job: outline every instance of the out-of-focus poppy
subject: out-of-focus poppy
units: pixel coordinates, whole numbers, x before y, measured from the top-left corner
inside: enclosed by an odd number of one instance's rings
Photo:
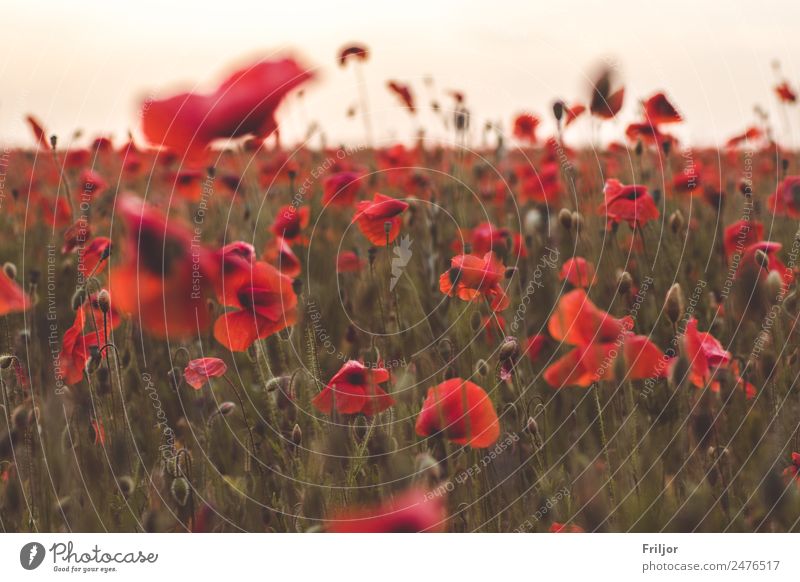
[[[579,117],[586,111],[586,107],[581,104],[574,104],[570,107],[566,107],[564,110],[564,127],[568,127],[570,125]]]
[[[424,489],[414,488],[395,498],[376,507],[350,509],[334,514],[326,524],[326,530],[335,533],[405,533],[438,532],[445,531],[446,511],[443,497],[430,497]]]
[[[534,364],[537,363],[539,355],[548,342],[548,337],[544,334],[536,334],[526,339],[525,353]]]
[[[775,92],[778,97],[782,102],[787,103],[795,103],[797,100],[797,95],[795,91],[789,86],[788,82],[784,81],[775,87]]]
[[[656,146],[661,148],[666,143],[674,144],[676,140],[673,136],[662,132],[657,126],[649,122],[633,123],[626,128],[626,136],[632,143],[640,140],[644,143]]]
[[[308,225],[310,217],[310,210],[307,206],[299,207],[288,205],[280,208],[278,211],[271,229],[274,234],[279,237],[290,243],[302,242],[302,232]]]
[[[487,221],[478,225],[470,231],[462,232],[462,236],[472,245],[472,254],[479,255],[484,255],[489,252],[503,253],[508,250],[512,250],[514,256],[523,257],[527,254],[521,235],[505,227],[498,227]],[[456,252],[461,252],[463,248],[462,241],[457,239],[453,246]]]
[[[95,294],[89,297],[85,303],[79,308],[72,326],[65,332],[62,341],[62,346],[58,356],[58,372],[66,385],[74,385],[81,381],[83,377],[84,370],[93,350],[99,351],[107,342],[106,334],[119,325],[120,320],[115,310],[111,309],[106,316],[101,312]],[[106,358],[106,351],[99,355]]]
[[[361,44],[355,43],[344,47],[339,52],[338,59],[339,65],[343,67],[351,60],[361,61],[362,62],[367,60],[369,56],[369,52],[367,47]]]
[[[552,338],[576,347],[545,370],[544,379],[554,388],[573,386],[587,387],[600,380],[615,380],[617,358],[623,358],[627,379],[634,380],[665,376],[666,366],[660,363],[664,357],[660,349],[646,337],[631,333],[632,321],[630,317],[618,319],[600,309],[591,302],[583,289],[576,289],[563,296],[548,323],[548,330]]]
[[[760,241],[748,246],[745,250],[739,262],[736,274],[736,278],[744,278],[751,281],[765,279],[770,271],[774,271],[778,273],[783,283],[783,288],[787,289],[794,279],[794,274],[792,270],[787,268],[777,255],[782,248],[782,244],[776,242]],[[760,252],[767,256],[766,264],[761,264],[756,255]]]
[[[646,118],[650,123],[655,125],[677,123],[683,121],[681,116],[663,92],[659,92],[647,99],[644,104],[644,113]]]
[[[414,98],[409,85],[401,83],[397,81],[391,80],[387,82],[387,88],[401,100],[403,104],[412,114],[416,112],[416,106],[415,108]]]
[[[537,117],[528,113],[523,113],[516,116],[513,123],[513,133],[514,137],[523,142],[530,144],[535,144],[537,140],[536,137],[536,131],[539,125],[540,121]]]
[[[276,237],[268,242],[264,254],[264,259],[269,263],[276,267],[281,273],[289,277],[295,278],[302,272],[302,266],[299,260],[286,240],[280,237]]]
[[[615,179],[608,179],[604,188],[604,202],[600,207],[599,211],[606,215],[609,225],[624,221],[628,223],[631,228],[644,226],[647,222],[659,218],[659,212],[646,187],[642,185],[624,185]]]
[[[198,391],[201,388],[213,378],[217,378],[222,376],[227,372],[227,367],[222,359],[211,357],[192,359],[185,368],[184,373],[184,378],[188,384]]]
[[[606,67],[596,79],[592,86],[590,105],[590,110],[591,114],[602,119],[611,119],[615,117],[621,109],[623,104],[625,91],[624,86],[614,91],[612,85],[613,79],[612,70]]]
[[[558,163],[552,162],[542,164],[537,170],[527,164],[515,168],[520,178],[520,194],[522,199],[550,205],[556,203],[560,193],[560,177],[561,169]]]
[[[325,178],[323,182],[323,197],[322,201],[325,206],[330,205],[346,207],[351,207],[354,203],[361,186],[362,175],[354,171],[343,171],[331,175]]]
[[[553,522],[549,529],[549,533],[585,533],[584,529],[578,525],[558,522]]]
[[[764,131],[757,127],[751,127],[742,133],[731,137],[726,143],[726,147],[730,148],[734,148],[744,144],[752,147],[754,145],[749,142],[755,142],[762,139],[764,136]]]
[[[378,386],[390,380],[389,372],[385,368],[365,366],[361,361],[349,360],[342,367],[331,379],[322,391],[312,399],[312,404],[320,411],[326,414],[330,414],[334,408],[339,414],[357,414],[374,415],[387,409],[394,404],[394,399]]]
[[[442,432],[448,440],[460,445],[468,445],[474,448],[486,448],[495,443],[500,435],[500,424],[494,407],[489,397],[481,387],[467,380],[459,378],[453,378],[430,388],[416,423],[416,433],[421,436],[431,436]]]
[[[768,198],[768,205],[771,211],[779,215],[785,215],[791,218],[796,219],[800,218],[800,176],[795,175],[793,176],[786,176],[779,184],[775,193]]]
[[[229,255],[225,264],[225,272],[222,279],[220,301],[223,305],[234,308],[218,318],[214,325],[214,337],[223,345],[231,351],[245,351],[258,339],[263,339],[295,324],[297,316],[297,298],[292,286],[292,279],[282,274],[273,266],[261,261],[249,262]]]
[[[575,257],[567,260],[562,266],[560,273],[560,279],[567,281],[575,287],[589,287],[593,282],[595,274],[594,264],[581,257]]]
[[[111,239],[104,237],[95,237],[83,248],[78,247],[78,271],[85,277],[100,275],[105,269],[108,257],[110,256],[112,245]]]
[[[32,132],[40,148],[46,150],[50,150],[50,143],[42,124],[37,118],[32,115],[26,115],[26,121]]]
[[[354,251],[343,251],[337,255],[337,273],[341,273],[358,272],[364,267],[365,263]]]
[[[281,102],[288,93],[313,77],[312,73],[290,58],[285,59],[262,61],[236,71],[230,75],[211,93],[185,93],[161,100],[147,100],[142,107],[142,128],[146,138],[151,143],[171,148],[186,155],[189,161],[196,160],[201,152],[216,139],[252,136],[263,140],[277,128],[274,114]]]
[[[724,246],[726,258],[730,259],[733,255],[738,253],[740,257],[749,246],[763,240],[763,226],[761,222],[742,219],[732,224],[725,229],[724,234]]]
[[[0,269],[0,316],[4,316],[10,313],[25,311],[30,308],[32,304],[30,299],[21,287],[16,282],[9,278],[4,269]]]
[[[703,167],[698,163],[692,163],[683,168],[682,170],[674,175],[672,182],[673,191],[677,193],[693,193],[698,192],[702,183]]]
[[[167,173],[166,179],[168,186],[173,189],[180,198],[193,202],[198,202],[202,199],[203,191],[203,182],[207,172],[203,170],[192,168],[182,168],[178,171]]]
[[[791,479],[795,480],[800,489],[800,453],[792,452],[791,455],[791,464],[784,470],[783,474]]]
[[[367,239],[375,246],[384,246],[394,241],[400,232],[401,222],[400,214],[410,206],[406,202],[389,197],[376,192],[372,201],[363,201],[358,204],[356,214],[353,220]],[[386,226],[388,222],[389,226],[388,231]]]
[[[486,300],[493,311],[502,311],[510,305],[510,299],[500,285],[506,269],[493,252],[488,252],[482,258],[472,255],[459,255],[452,258],[451,263],[451,268],[440,276],[440,289],[442,293],[452,296],[454,295],[465,301],[473,301]]]
[[[211,287],[218,279],[219,269],[211,252],[194,240],[190,231],[176,220],[169,219],[137,198],[126,195],[118,204],[118,212],[126,226],[126,236],[123,253],[124,262],[110,271],[110,288],[120,310],[136,317],[146,332],[159,337],[184,338],[207,329],[212,320],[206,302]]]
[[[107,189],[108,184],[102,176],[97,172],[91,169],[86,169],[79,175],[78,187],[83,200],[87,199],[90,200],[102,194]]]

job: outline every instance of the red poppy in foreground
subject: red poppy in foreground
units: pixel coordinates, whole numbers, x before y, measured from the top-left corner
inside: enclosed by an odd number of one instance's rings
[[[191,360],[186,367],[184,371],[184,378],[188,384],[198,391],[201,388],[213,378],[221,377],[227,372],[227,365],[219,358],[208,357]]]
[[[376,193],[372,201],[363,201],[358,204],[356,214],[353,220],[367,239],[375,246],[384,246],[394,241],[400,232],[401,222],[400,214],[409,207],[409,203]],[[389,226],[387,231],[387,222]]]
[[[749,246],[763,240],[763,225],[760,221],[739,220],[726,228],[724,232],[724,246],[726,258],[730,259],[735,254],[742,255]]]
[[[682,122],[682,117],[675,108],[669,101],[663,92],[659,92],[654,95],[645,101],[644,105],[645,115],[649,122],[656,125],[663,124]]]
[[[312,78],[312,74],[290,57],[279,60],[263,61],[236,71],[228,77],[212,93],[186,93],[160,100],[148,100],[142,105],[142,130],[150,143],[167,147],[187,155],[193,161],[210,144],[217,139],[253,136],[258,139],[267,138],[277,127],[274,114],[284,97],[291,91]]]
[[[98,294],[92,294],[78,310],[72,326],[66,330],[62,339],[62,346],[58,356],[58,372],[66,385],[75,385],[83,379],[84,370],[93,350],[99,351],[107,342],[107,332],[116,328],[121,321],[116,311],[110,307],[105,314],[101,311],[98,301]],[[107,353],[103,352],[100,356],[105,357]]]
[[[637,380],[664,376],[667,370],[665,357],[661,350],[645,336],[635,335],[631,332],[632,322],[630,317],[618,319],[600,309],[591,302],[583,289],[577,289],[568,293],[561,298],[555,312],[548,322],[548,330],[553,339],[575,347],[544,371],[544,380],[555,389],[570,386],[588,387],[601,380],[615,380],[617,358],[622,357],[625,365],[626,379]]]
[[[333,409],[342,414],[357,414],[374,415],[387,409],[394,404],[394,399],[378,386],[390,380],[388,370],[379,367],[375,368],[369,367],[358,361],[349,360],[342,367],[331,379],[323,390],[312,400],[312,404],[320,411],[330,415]]]
[[[439,532],[444,531],[447,516],[443,497],[430,497],[424,489],[414,488],[391,500],[375,507],[349,509],[333,515],[326,523],[326,530],[335,533],[406,533]]]
[[[575,257],[567,260],[563,265],[560,272],[560,279],[565,280],[575,287],[588,287],[592,284],[595,274],[595,268],[593,263],[581,257]]]
[[[440,276],[440,291],[449,296],[456,296],[465,301],[479,301],[485,299],[489,304],[492,310],[497,312],[502,311],[509,306],[510,300],[500,284],[505,272],[505,266],[490,252],[485,254],[483,258],[472,255],[459,255],[451,258],[451,268]]]
[[[468,445],[474,448],[486,448],[495,443],[500,435],[500,425],[494,406],[485,391],[479,386],[467,380],[453,378],[429,389],[427,396],[416,422],[416,433],[421,436],[432,436],[441,432],[449,440],[460,445]]]
[[[599,211],[607,216],[609,225],[624,221],[628,223],[631,228],[644,226],[647,222],[659,218],[659,212],[646,187],[642,185],[624,185],[616,179],[608,179],[604,188],[604,202],[600,207]]]
[[[528,113],[523,113],[516,116],[513,125],[513,133],[514,137],[521,141],[531,144],[536,144],[536,130],[540,122],[538,118]]]
[[[10,313],[25,311],[31,307],[31,302],[28,296],[18,284],[8,277],[4,269],[0,269],[0,317]]]
[[[236,308],[219,317],[214,324],[214,335],[217,341],[232,351],[246,351],[256,339],[263,339],[295,324],[297,316],[297,297],[292,287],[292,279],[282,274],[273,266],[261,261],[251,262],[228,254],[219,300],[225,305]]]
[[[123,254],[124,262],[111,270],[109,286],[120,310],[134,316],[146,332],[159,337],[175,339],[189,337],[208,328],[212,320],[206,302],[211,286],[218,279],[218,269],[211,252],[201,245],[193,244],[191,231],[177,221],[169,219],[137,198],[127,196],[118,203],[118,212],[126,226],[126,235]]]
[[[800,218],[800,176],[788,176],[781,181],[777,188],[776,192],[768,198],[768,206],[775,214],[787,216],[794,219]]]
[[[549,530],[550,533],[585,533],[584,529],[578,525],[558,522],[553,522],[550,527]]]

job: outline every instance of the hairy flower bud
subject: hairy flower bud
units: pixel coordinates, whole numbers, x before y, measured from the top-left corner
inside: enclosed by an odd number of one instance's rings
[[[571,230],[573,224],[572,213],[567,208],[562,208],[559,213],[558,216],[559,221],[563,228],[567,230]]]
[[[679,283],[674,283],[667,294],[664,308],[666,315],[670,322],[674,325],[680,320],[684,312],[684,296]]]

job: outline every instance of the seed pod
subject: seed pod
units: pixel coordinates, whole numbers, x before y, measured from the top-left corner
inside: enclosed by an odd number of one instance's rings
[[[185,506],[189,496],[190,488],[188,481],[182,477],[178,477],[173,480],[170,489],[171,494],[173,498],[181,507]]]
[[[571,230],[573,223],[573,219],[571,211],[563,207],[558,214],[558,218],[560,223],[565,230]]]
[[[556,120],[559,124],[563,116],[564,108],[564,103],[560,100],[556,100],[553,105],[553,113]]]
[[[110,310],[110,295],[106,289],[102,289],[97,296],[97,300],[98,306],[102,313],[107,314]]]
[[[617,280],[618,288],[618,293],[621,295],[627,295],[633,285],[633,281],[632,277],[628,271],[622,271],[619,275]]]
[[[444,360],[448,361],[452,358],[453,348],[452,343],[449,339],[445,337],[439,341],[437,347],[441,356]]]
[[[679,283],[674,283],[668,292],[666,297],[664,309],[668,319],[674,326],[680,320],[684,312],[684,297]]]
[[[17,269],[15,264],[10,262],[6,262],[3,266],[4,273],[10,280],[15,280],[17,276]]]
[[[519,344],[516,338],[512,336],[507,336],[503,342],[500,347],[499,355],[500,360],[507,360],[515,358],[519,353]]]
[[[299,447],[302,442],[302,431],[299,425],[295,424],[292,430],[291,437],[292,441],[294,445]]]
[[[227,416],[234,412],[236,408],[236,404],[229,401],[225,401],[219,405],[217,413],[223,416]]]
[[[135,484],[132,478],[128,476],[123,476],[118,479],[118,484],[120,492],[127,500],[134,491],[135,489]]]

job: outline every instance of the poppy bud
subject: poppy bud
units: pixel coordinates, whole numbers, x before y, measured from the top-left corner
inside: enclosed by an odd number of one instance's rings
[[[476,364],[475,369],[476,374],[480,376],[480,377],[484,377],[488,375],[489,371],[489,367],[487,363],[484,359],[480,359]],[[451,378],[446,378],[449,379]]]
[[[236,406],[233,402],[227,401],[220,404],[218,408],[217,413],[223,416],[227,416],[234,412],[236,408]]]
[[[677,234],[684,226],[684,218],[679,208],[670,215],[669,224],[673,234]]]
[[[118,484],[120,492],[123,496],[123,497],[128,498],[134,492],[135,488],[135,484],[132,478],[128,476],[123,476],[118,479]]]
[[[76,290],[71,299],[71,304],[73,311],[77,311],[82,306],[85,301],[86,297],[86,290],[80,286]]]
[[[582,215],[578,212],[576,211],[572,213],[572,218],[571,216],[573,226],[577,230],[575,231],[580,230],[583,220]]]
[[[563,101],[557,100],[553,105],[553,113],[555,118],[557,122],[560,122],[563,116],[564,106]]]
[[[17,276],[17,269],[15,263],[7,262],[3,265],[3,269],[7,277],[12,280],[15,280]]]
[[[505,338],[504,342],[501,344],[499,352],[499,358],[502,360],[508,360],[516,357],[519,353],[519,345],[517,339],[514,337],[510,336]]]
[[[41,273],[38,269],[31,269],[29,275],[28,279],[31,285],[34,285],[32,286],[38,285],[40,279]]]
[[[754,259],[757,265],[767,271],[769,264],[769,257],[766,252],[760,249],[755,251]]]
[[[620,295],[626,295],[630,290],[633,284],[633,279],[629,272],[623,271],[619,274],[617,283],[618,285],[618,291]]]
[[[440,354],[444,360],[449,361],[452,356],[452,342],[447,338],[443,338],[438,344],[438,349]]]
[[[563,228],[567,230],[571,230],[572,226],[572,214],[567,208],[562,208],[559,213],[558,216],[559,221]]]
[[[85,366],[85,371],[87,375],[90,375],[97,371],[100,367],[101,361],[102,360],[98,346],[89,346],[90,354]]]
[[[790,162],[787,158],[783,158],[781,161],[781,166],[784,173],[788,170]]]
[[[682,317],[684,310],[684,297],[679,283],[674,283],[668,292],[666,297],[664,309],[667,317],[674,326]]]
[[[5,354],[0,357],[0,369],[8,369],[12,364],[14,360],[15,356],[9,354]]]
[[[110,295],[106,289],[102,289],[97,296],[97,300],[98,306],[102,313],[107,314],[110,309]]]
[[[533,236],[538,233],[542,224],[542,214],[536,209],[531,209],[526,213],[524,221],[524,229],[527,236]]]
[[[213,165],[207,167],[207,174],[208,178],[214,179],[216,176],[216,169]]]
[[[185,506],[188,499],[190,490],[188,481],[182,477],[178,477],[172,481],[170,491],[173,498],[181,507]]]
[[[778,301],[783,293],[783,281],[779,272],[775,270],[770,270],[766,280],[766,284],[770,299],[776,302]]]
[[[739,190],[742,195],[749,198],[752,194],[752,182],[746,179],[742,179],[739,183]]]
[[[57,136],[54,134],[50,136],[50,141],[51,147],[54,151],[56,149],[57,145]]]
[[[295,446],[300,446],[302,442],[302,431],[299,425],[295,424],[292,431],[291,436],[292,441]]]
[[[279,389],[284,392],[288,392],[290,385],[291,381],[291,377],[287,376],[277,376],[279,377],[274,377],[267,381],[265,387],[265,391],[269,393]]]

